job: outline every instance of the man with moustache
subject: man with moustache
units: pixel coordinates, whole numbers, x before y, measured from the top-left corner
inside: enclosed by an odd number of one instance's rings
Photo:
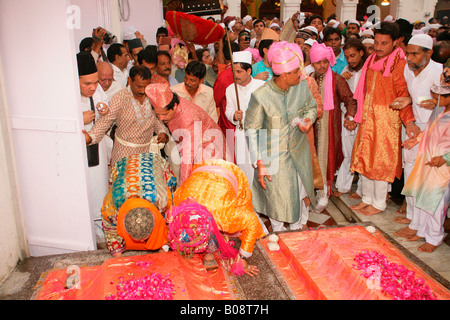
[[[389,183],[393,183],[396,177],[401,178],[402,172],[401,149],[401,134],[402,124],[405,125],[407,136],[416,136],[421,130],[414,124],[415,120],[411,105],[407,106],[400,110],[390,107],[396,98],[409,96],[407,85],[404,75],[404,70],[406,63],[402,49],[398,47],[400,32],[397,25],[389,22],[381,22],[380,27],[375,29],[375,53],[370,56],[364,65],[360,80],[356,89],[354,98],[358,101],[358,108],[354,119],[359,125],[353,149],[350,171],[359,173],[362,180],[362,201],[350,208],[365,215],[373,215],[383,212],[387,207],[386,201]]]
[[[158,83],[165,82],[171,86],[179,83],[172,75],[171,77],[172,60],[170,55],[167,51],[163,51],[159,50],[161,51],[157,51],[157,63],[155,68],[155,72],[152,77],[151,83]]]
[[[104,138],[105,134],[115,122],[117,126],[115,134],[115,142],[112,150],[111,163],[111,168],[114,167],[115,163],[124,157],[135,154],[148,152],[155,132],[158,137],[156,143],[168,143],[170,133],[164,125],[156,116],[152,109],[151,103],[145,94],[145,88],[150,84],[151,74],[149,68],[142,66],[135,66],[130,69],[129,86],[121,90],[111,99],[108,114],[97,121],[94,126],[89,132],[85,132],[85,136],[87,145],[98,143]]]
[[[416,120],[416,124],[423,132],[433,111],[420,106],[422,101],[431,100],[430,89],[434,82],[438,81],[443,71],[443,65],[432,60],[431,57],[433,53],[433,40],[430,36],[423,34],[419,34],[413,36],[408,43],[406,50],[406,55],[407,65],[404,70],[404,75],[408,86],[408,90],[412,100],[405,103],[412,103],[412,109]],[[418,221],[414,219],[414,224],[411,220],[416,216],[415,198],[410,196],[405,196],[406,204],[406,217],[397,217],[394,221],[400,223],[411,224],[410,226],[398,231],[398,235],[407,235],[411,228],[417,230],[418,226]],[[403,158],[404,180],[407,181],[414,167],[418,149],[417,145],[411,149],[403,148]],[[410,138],[402,136],[403,141]],[[403,103],[400,98],[396,102]]]
[[[185,69],[185,73],[184,82],[172,86],[171,89],[181,97],[186,99],[198,105],[217,123],[219,116],[215,103],[213,89],[205,85],[204,82],[207,70],[205,64],[197,60],[190,61]]]
[[[114,79],[121,84],[122,88],[124,88],[127,86],[128,76],[128,71],[127,67],[130,60],[131,60],[130,55],[126,49],[125,45],[118,43],[114,43],[107,49],[107,55],[108,59],[112,66],[114,71]]]

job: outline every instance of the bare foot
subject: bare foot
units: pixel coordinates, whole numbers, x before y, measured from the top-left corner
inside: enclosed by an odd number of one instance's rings
[[[355,192],[351,194],[350,194],[349,198],[354,199],[361,199],[361,196]]]
[[[438,246],[435,246],[428,243],[423,244],[422,246],[418,247],[418,250],[424,252],[430,253],[434,251]]]
[[[407,218],[403,217],[395,217],[393,221],[397,223],[406,224],[412,223],[411,222],[411,220]]]
[[[350,206],[350,209],[355,210],[357,211],[361,209],[369,206],[369,205],[361,201],[360,203],[356,205]]]
[[[367,216],[371,216],[382,212],[382,210],[377,209],[372,206],[368,206],[359,210],[359,214],[360,213]]]
[[[416,235],[410,237],[406,237],[406,239],[409,241],[415,241],[420,240],[425,238],[421,237],[420,237]]]
[[[342,193],[338,191],[334,191],[333,194],[335,197],[339,197],[344,193]]]
[[[395,232],[394,235],[407,238],[410,237],[415,236],[417,231],[412,229],[408,227],[405,227]]]
[[[311,204],[311,201],[309,197],[305,197],[304,199],[303,197],[303,200],[305,204],[306,208],[307,207]]]
[[[403,215],[407,214],[406,213],[406,209],[407,203],[406,205],[406,200],[404,200],[401,206],[397,211],[396,214]]]

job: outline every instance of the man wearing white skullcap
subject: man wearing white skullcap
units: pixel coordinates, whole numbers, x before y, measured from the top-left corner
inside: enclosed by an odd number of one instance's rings
[[[347,29],[346,34],[347,38],[352,34],[359,34],[360,32],[360,25],[359,21],[358,21],[354,19],[350,19],[347,24]]]
[[[243,171],[251,185],[253,180],[254,173],[254,169],[250,160],[249,152],[244,131],[240,129],[240,123],[244,124],[245,115],[251,95],[254,91],[263,85],[265,81],[252,78],[252,54],[248,51],[241,51],[233,53],[234,73],[235,79],[237,86],[233,83],[226,88],[226,102],[227,102],[225,114],[229,121],[235,125],[236,125],[235,138],[235,151],[236,163]],[[238,108],[237,97],[239,100],[239,111]],[[237,95],[236,92],[236,86],[237,88]]]
[[[405,66],[404,75],[412,101],[412,108],[416,120],[416,124],[422,132],[425,128],[431,115],[432,111],[421,107],[422,101],[431,99],[430,92],[430,88],[434,82],[439,80],[443,70],[443,65],[432,60],[431,58],[433,51],[433,40],[430,36],[423,34],[417,34],[411,38],[406,49],[406,57],[408,64]],[[409,178],[414,166],[418,150],[418,146],[411,149],[403,148],[402,152],[403,156],[404,177],[405,181]],[[406,217],[397,217],[394,221],[402,223],[409,223],[417,213],[418,209],[415,206],[415,198],[410,196],[406,196]],[[403,129],[402,136],[403,141],[409,139]]]
[[[374,39],[374,33],[371,29],[368,29],[361,31],[360,35],[361,37],[361,41],[365,40],[366,39]]]

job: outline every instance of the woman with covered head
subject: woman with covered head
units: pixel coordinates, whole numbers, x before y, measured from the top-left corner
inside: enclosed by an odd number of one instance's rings
[[[199,215],[211,213],[218,230],[224,233],[226,237],[238,237],[241,241],[239,252],[240,258],[248,258],[252,256],[256,241],[266,235],[252,204],[252,195],[247,178],[242,170],[236,164],[221,160],[212,159],[194,165],[192,173],[174,193],[174,206],[166,216],[166,220],[169,224],[169,228],[173,229],[177,225],[170,225],[177,222],[176,216],[179,210],[183,211],[185,207],[197,209]],[[225,246],[220,244],[221,237],[216,231],[214,235],[219,244],[222,254],[235,263],[239,260],[238,253],[228,249],[224,252]],[[209,212],[202,212],[201,206],[205,207]],[[196,221],[201,221],[204,217],[196,217]],[[176,230],[171,234],[177,234]],[[199,229],[198,225],[194,226]]]
[[[297,44],[289,43],[284,41],[272,44],[268,53],[268,58],[275,76],[252,94],[246,114],[244,126],[249,139],[249,148],[253,163],[257,169],[254,180],[253,203],[256,211],[269,217],[271,222],[273,231],[280,231],[285,230],[284,223],[290,224],[290,229],[300,229],[306,227],[306,222],[304,218],[308,212],[307,206],[309,199],[314,199],[314,187],[310,148],[306,133],[317,118],[317,104],[305,80],[301,50]]]
[[[320,168],[323,178],[324,189],[318,192],[318,201],[316,207],[316,211],[321,211],[326,208],[331,190],[335,173],[340,166],[343,160],[341,133],[341,103],[344,103],[346,109],[344,125],[348,130],[352,131],[356,129],[356,123],[352,120],[356,113],[357,105],[349,86],[345,79],[330,69],[336,62],[335,54],[331,48],[319,43],[313,43],[310,53],[311,61],[315,71],[312,76],[317,82],[324,105],[324,112],[322,118],[317,121],[315,125],[315,139]]]

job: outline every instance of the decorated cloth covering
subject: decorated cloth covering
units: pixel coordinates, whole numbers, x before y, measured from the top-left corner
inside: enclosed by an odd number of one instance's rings
[[[158,154],[154,153],[143,153],[126,157],[117,162],[111,173],[112,184],[103,202],[102,213],[103,226],[108,248],[112,254],[120,253],[130,248],[129,244],[134,248],[135,243],[127,243],[122,228],[118,226],[122,212],[126,213],[134,208],[141,207],[147,208],[152,212],[155,223],[152,234],[145,244],[140,246],[142,250],[154,250],[158,249],[167,242],[167,229],[162,215],[165,211],[170,200],[168,188],[176,186],[176,179],[167,161]]]
[[[239,239],[241,240],[240,254],[248,257],[252,254],[256,240],[265,236],[264,232],[252,204],[252,195],[247,178],[241,169],[235,164],[219,159],[205,160],[202,164],[197,164],[193,166],[193,172],[174,194],[174,200],[175,206],[190,198],[207,208],[214,218],[219,230],[228,234],[235,234],[240,233]]]
[[[173,11],[168,11],[166,14],[166,21],[174,34],[175,34],[185,41],[200,45],[204,45],[213,43],[223,38],[225,31],[219,24],[188,13]]]

